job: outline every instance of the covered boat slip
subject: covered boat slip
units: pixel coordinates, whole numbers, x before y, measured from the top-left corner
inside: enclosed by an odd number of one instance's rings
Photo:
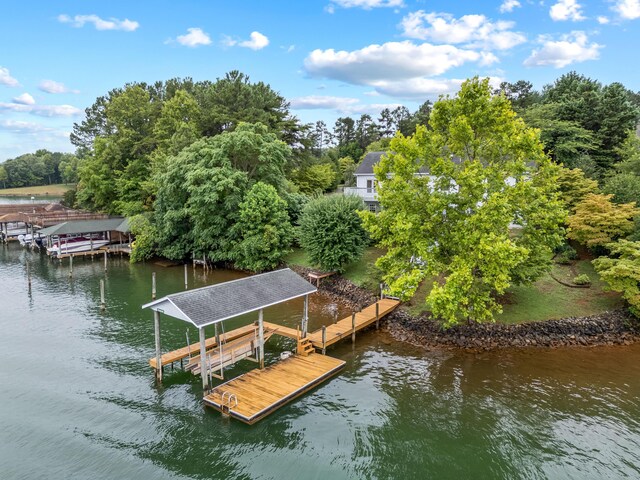
[[[77,220],[60,223],[40,230],[39,235],[46,238],[47,253],[58,258],[62,258],[74,255],[91,255],[103,252],[111,243],[130,244],[128,219],[122,217],[87,220]]]

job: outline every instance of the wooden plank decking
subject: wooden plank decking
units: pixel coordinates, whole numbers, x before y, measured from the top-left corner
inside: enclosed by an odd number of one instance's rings
[[[242,421],[249,424],[253,424],[295,398],[305,393],[334,375],[344,366],[346,362],[327,356],[313,353],[308,356],[293,356],[261,370],[258,368],[214,388],[204,399],[205,404]],[[226,400],[233,395],[230,403]]]
[[[350,316],[326,327],[326,341],[323,345],[322,338],[322,329],[317,330],[309,334],[307,338],[309,338],[315,348],[322,349],[350,336],[353,331],[352,324],[352,317]],[[372,304],[356,314],[355,321],[355,330],[358,331],[376,322],[376,304]],[[385,298],[378,301],[378,317],[382,318],[393,311],[400,303],[398,300]]]
[[[161,364],[163,366],[188,358],[189,356],[194,357],[199,356],[200,352],[200,346],[199,342],[190,345],[190,347],[185,347],[166,353],[161,356]],[[251,324],[230,331],[220,335],[222,342],[229,342],[254,332],[257,327],[255,325]],[[217,343],[215,337],[206,339],[206,349],[208,350],[217,347]],[[152,368],[156,368],[156,358],[154,357],[149,359],[149,364]],[[272,330],[272,329],[265,326],[265,332]]]

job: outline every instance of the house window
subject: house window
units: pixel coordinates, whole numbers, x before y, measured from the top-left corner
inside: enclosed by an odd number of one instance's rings
[[[375,189],[374,180],[367,180],[366,184],[367,192],[368,193],[373,193],[375,192],[374,187]]]
[[[377,212],[377,208],[376,204],[372,203],[371,202],[368,206],[369,211],[375,213]]]

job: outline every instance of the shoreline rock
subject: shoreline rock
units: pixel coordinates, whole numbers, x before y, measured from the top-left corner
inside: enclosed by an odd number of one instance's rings
[[[640,322],[625,310],[609,311],[586,317],[571,317],[555,320],[514,324],[486,323],[474,323],[454,326],[444,330],[439,323],[426,315],[416,317],[409,314],[404,308],[400,308],[383,319],[382,326],[394,339],[425,348],[432,347],[481,351],[505,348],[540,347],[595,346],[628,345],[640,341]],[[337,301],[345,303],[352,308],[358,310],[376,301],[376,296],[339,275],[335,275],[321,280],[319,291]],[[289,267],[304,277],[314,269],[297,266]]]

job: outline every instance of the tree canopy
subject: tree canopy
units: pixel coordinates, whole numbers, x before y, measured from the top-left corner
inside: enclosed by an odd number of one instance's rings
[[[494,313],[501,310],[495,297],[513,284],[533,281],[549,268],[552,249],[562,241],[563,232],[560,226],[565,214],[556,191],[558,170],[545,154],[537,132],[527,126],[514,112],[506,96],[493,96],[488,81],[476,79],[464,82],[456,98],[443,98],[435,104],[430,117],[429,129],[420,126],[412,137],[398,136],[392,140],[390,151],[375,170],[378,182],[378,197],[383,208],[380,214],[363,213],[365,228],[388,252],[377,262],[392,293],[404,299],[412,296],[421,282],[436,277],[426,300],[434,314],[449,325],[465,320],[491,320]],[[416,175],[426,169],[432,176]]]

